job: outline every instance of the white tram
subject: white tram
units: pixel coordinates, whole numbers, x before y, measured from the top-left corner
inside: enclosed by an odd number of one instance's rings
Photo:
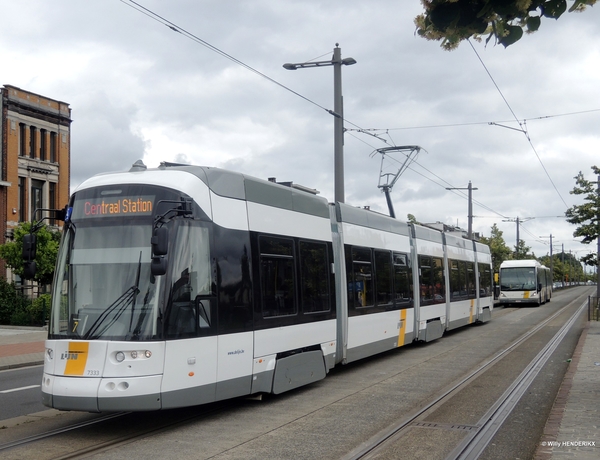
[[[341,203],[329,204],[325,199],[294,188],[219,169],[163,163],[158,169],[148,169],[139,161],[128,172],[97,175],[77,187],[66,210],[64,230],[56,270],[42,385],[43,404],[59,409],[97,412],[155,410],[201,404],[249,394],[280,393],[321,379],[337,364],[344,364],[416,341],[432,341],[442,336],[444,331],[472,323],[490,321],[493,306],[490,253],[488,246]]]
[[[552,276],[549,268],[532,259],[533,260],[511,260],[502,262],[500,266],[500,292],[498,300],[502,304],[508,304],[523,303],[540,305],[544,303],[549,302],[552,296]]]

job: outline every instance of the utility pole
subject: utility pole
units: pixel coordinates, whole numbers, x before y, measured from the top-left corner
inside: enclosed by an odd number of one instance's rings
[[[562,258],[562,268],[563,271],[562,276],[562,285],[564,289],[565,283],[565,278],[564,255],[564,243],[562,243],[562,250],[561,254]]]
[[[516,218],[503,219],[503,222],[516,222],[516,240],[515,255],[518,260],[519,254],[519,248],[520,236],[519,238],[520,225],[522,222],[534,219],[534,217],[526,218],[525,220],[521,219],[517,216]]]
[[[544,236],[540,236],[540,238],[549,238],[550,244],[550,261],[551,279],[553,283],[554,281],[553,268],[553,235],[551,234],[550,233],[549,237]]]
[[[472,190],[478,190],[478,188],[473,188],[470,180],[467,188],[446,188],[446,190],[468,190],[468,231],[467,236],[468,234],[468,239],[473,239],[472,224],[473,217],[472,206]]]

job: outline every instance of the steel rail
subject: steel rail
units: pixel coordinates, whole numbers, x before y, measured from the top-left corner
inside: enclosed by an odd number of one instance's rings
[[[536,356],[504,393],[480,420],[477,424],[479,428],[467,437],[446,459],[474,460],[478,458],[515,407],[532,382],[537,376],[582,312],[588,306],[585,301],[570,318]]]
[[[351,460],[366,459],[377,449],[392,438],[398,436],[418,419],[435,406],[443,402],[448,399],[498,361],[557,317],[565,312],[567,309],[572,308],[573,302],[569,303],[533,328],[522,335],[505,348],[442,393],[420,408],[389,428],[375,435],[354,449],[341,459],[346,460]],[[489,426],[487,425],[474,430],[473,435],[467,438],[471,441],[482,429],[489,430]],[[583,303],[573,316],[576,317],[587,303]],[[502,397],[494,404],[494,407],[501,405]],[[574,321],[572,316],[568,323]],[[469,446],[463,446],[465,450]],[[565,327],[564,325],[561,332]]]

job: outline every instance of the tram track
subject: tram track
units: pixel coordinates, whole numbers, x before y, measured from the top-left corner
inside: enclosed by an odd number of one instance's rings
[[[439,343],[417,344],[384,356],[335,369],[332,375],[321,383],[265,400],[259,404],[238,399],[225,403],[164,412],[112,414],[112,418],[99,417],[94,422],[78,424],[41,434],[37,437],[0,445],[2,459],[23,458],[56,459],[87,458],[123,458],[129,451],[141,456],[144,449],[155,454],[161,449],[164,456],[174,444],[183,447],[176,439],[184,439],[185,448],[190,449],[196,444],[194,458],[289,458],[289,450],[284,454],[275,453],[276,446],[288,445],[288,449],[301,449],[306,442],[306,427],[314,426],[311,436],[316,439],[322,433],[324,420],[351,420],[344,411],[364,403],[370,406],[379,406],[375,399],[376,387],[397,388],[415,378],[403,376],[421,374],[424,368],[438,368],[443,356],[458,353],[457,347],[480,348],[478,337],[503,334],[502,330],[543,313],[543,308],[500,308],[495,315],[496,322],[453,332]],[[474,438],[487,415],[463,423],[453,423],[439,416],[440,407],[451,405],[452,397],[431,396],[440,392],[447,393],[454,388],[454,395],[459,394],[475,380],[492,372],[495,367],[520,346],[528,346],[527,341],[547,327],[553,328],[575,310],[581,301],[576,299],[564,307],[551,303],[558,310],[538,323],[531,322],[530,331],[513,335],[510,341],[489,354],[479,353],[471,358],[470,371],[465,365],[463,377],[457,372],[452,380],[440,381],[439,388],[425,399],[406,387],[406,410],[398,410],[398,419],[407,423],[404,434],[410,430],[451,431],[460,439],[446,450],[451,451],[468,438]],[[341,458],[353,446],[358,446],[344,458],[393,458],[372,449],[367,453],[365,449],[368,442],[374,440],[373,431],[366,443],[360,444],[359,432],[355,432],[353,443],[343,451],[343,443],[318,455],[312,446],[306,452],[298,451],[297,458]],[[367,375],[368,383],[349,381]],[[391,440],[394,434],[387,427],[387,438]],[[499,400],[495,395],[488,407]],[[388,399],[401,395],[387,393]],[[289,437],[291,432],[296,437],[294,442]],[[323,401],[314,400],[324,394]],[[465,404],[457,401],[457,407]],[[416,412],[415,405],[422,408]],[[186,454],[178,451],[177,456]],[[447,458],[442,456],[427,458]]]
[[[389,447],[401,441],[413,427],[432,428],[460,431],[466,433],[452,451],[443,458],[447,460],[471,460],[479,458],[532,382],[588,304],[586,300],[575,311],[552,338],[526,367],[504,392],[475,424],[455,423],[438,423],[427,421],[428,416],[443,404],[448,404],[461,391],[487,370],[515,350],[549,324],[573,307],[573,301],[522,335],[455,384],[445,390],[419,409],[371,438],[345,456],[344,460],[389,458]]]
[[[163,417],[145,417],[143,413],[121,412],[102,415],[91,420],[69,424],[65,426],[18,439],[7,443],[0,444],[0,455],[3,459],[24,458],[23,453],[32,451],[37,453],[32,458],[43,459],[62,460],[84,458],[161,433],[192,423],[222,412],[234,404],[230,401],[205,406],[200,410],[193,408],[178,409],[162,412]],[[49,444],[65,446],[60,449],[50,449],[56,452],[51,452],[43,446]],[[90,429],[98,433],[103,433],[103,436],[94,437],[85,435]],[[124,434],[118,434],[121,429],[126,426],[137,427]],[[88,442],[82,444],[84,437]]]

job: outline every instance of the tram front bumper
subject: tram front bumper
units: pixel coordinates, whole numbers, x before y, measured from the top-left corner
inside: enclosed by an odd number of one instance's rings
[[[140,377],[126,377],[106,378],[74,377],[55,376],[44,372],[42,383],[42,402],[46,406],[61,410],[68,410],[94,412],[143,411],[162,409],[161,394],[162,375],[156,375]]]

